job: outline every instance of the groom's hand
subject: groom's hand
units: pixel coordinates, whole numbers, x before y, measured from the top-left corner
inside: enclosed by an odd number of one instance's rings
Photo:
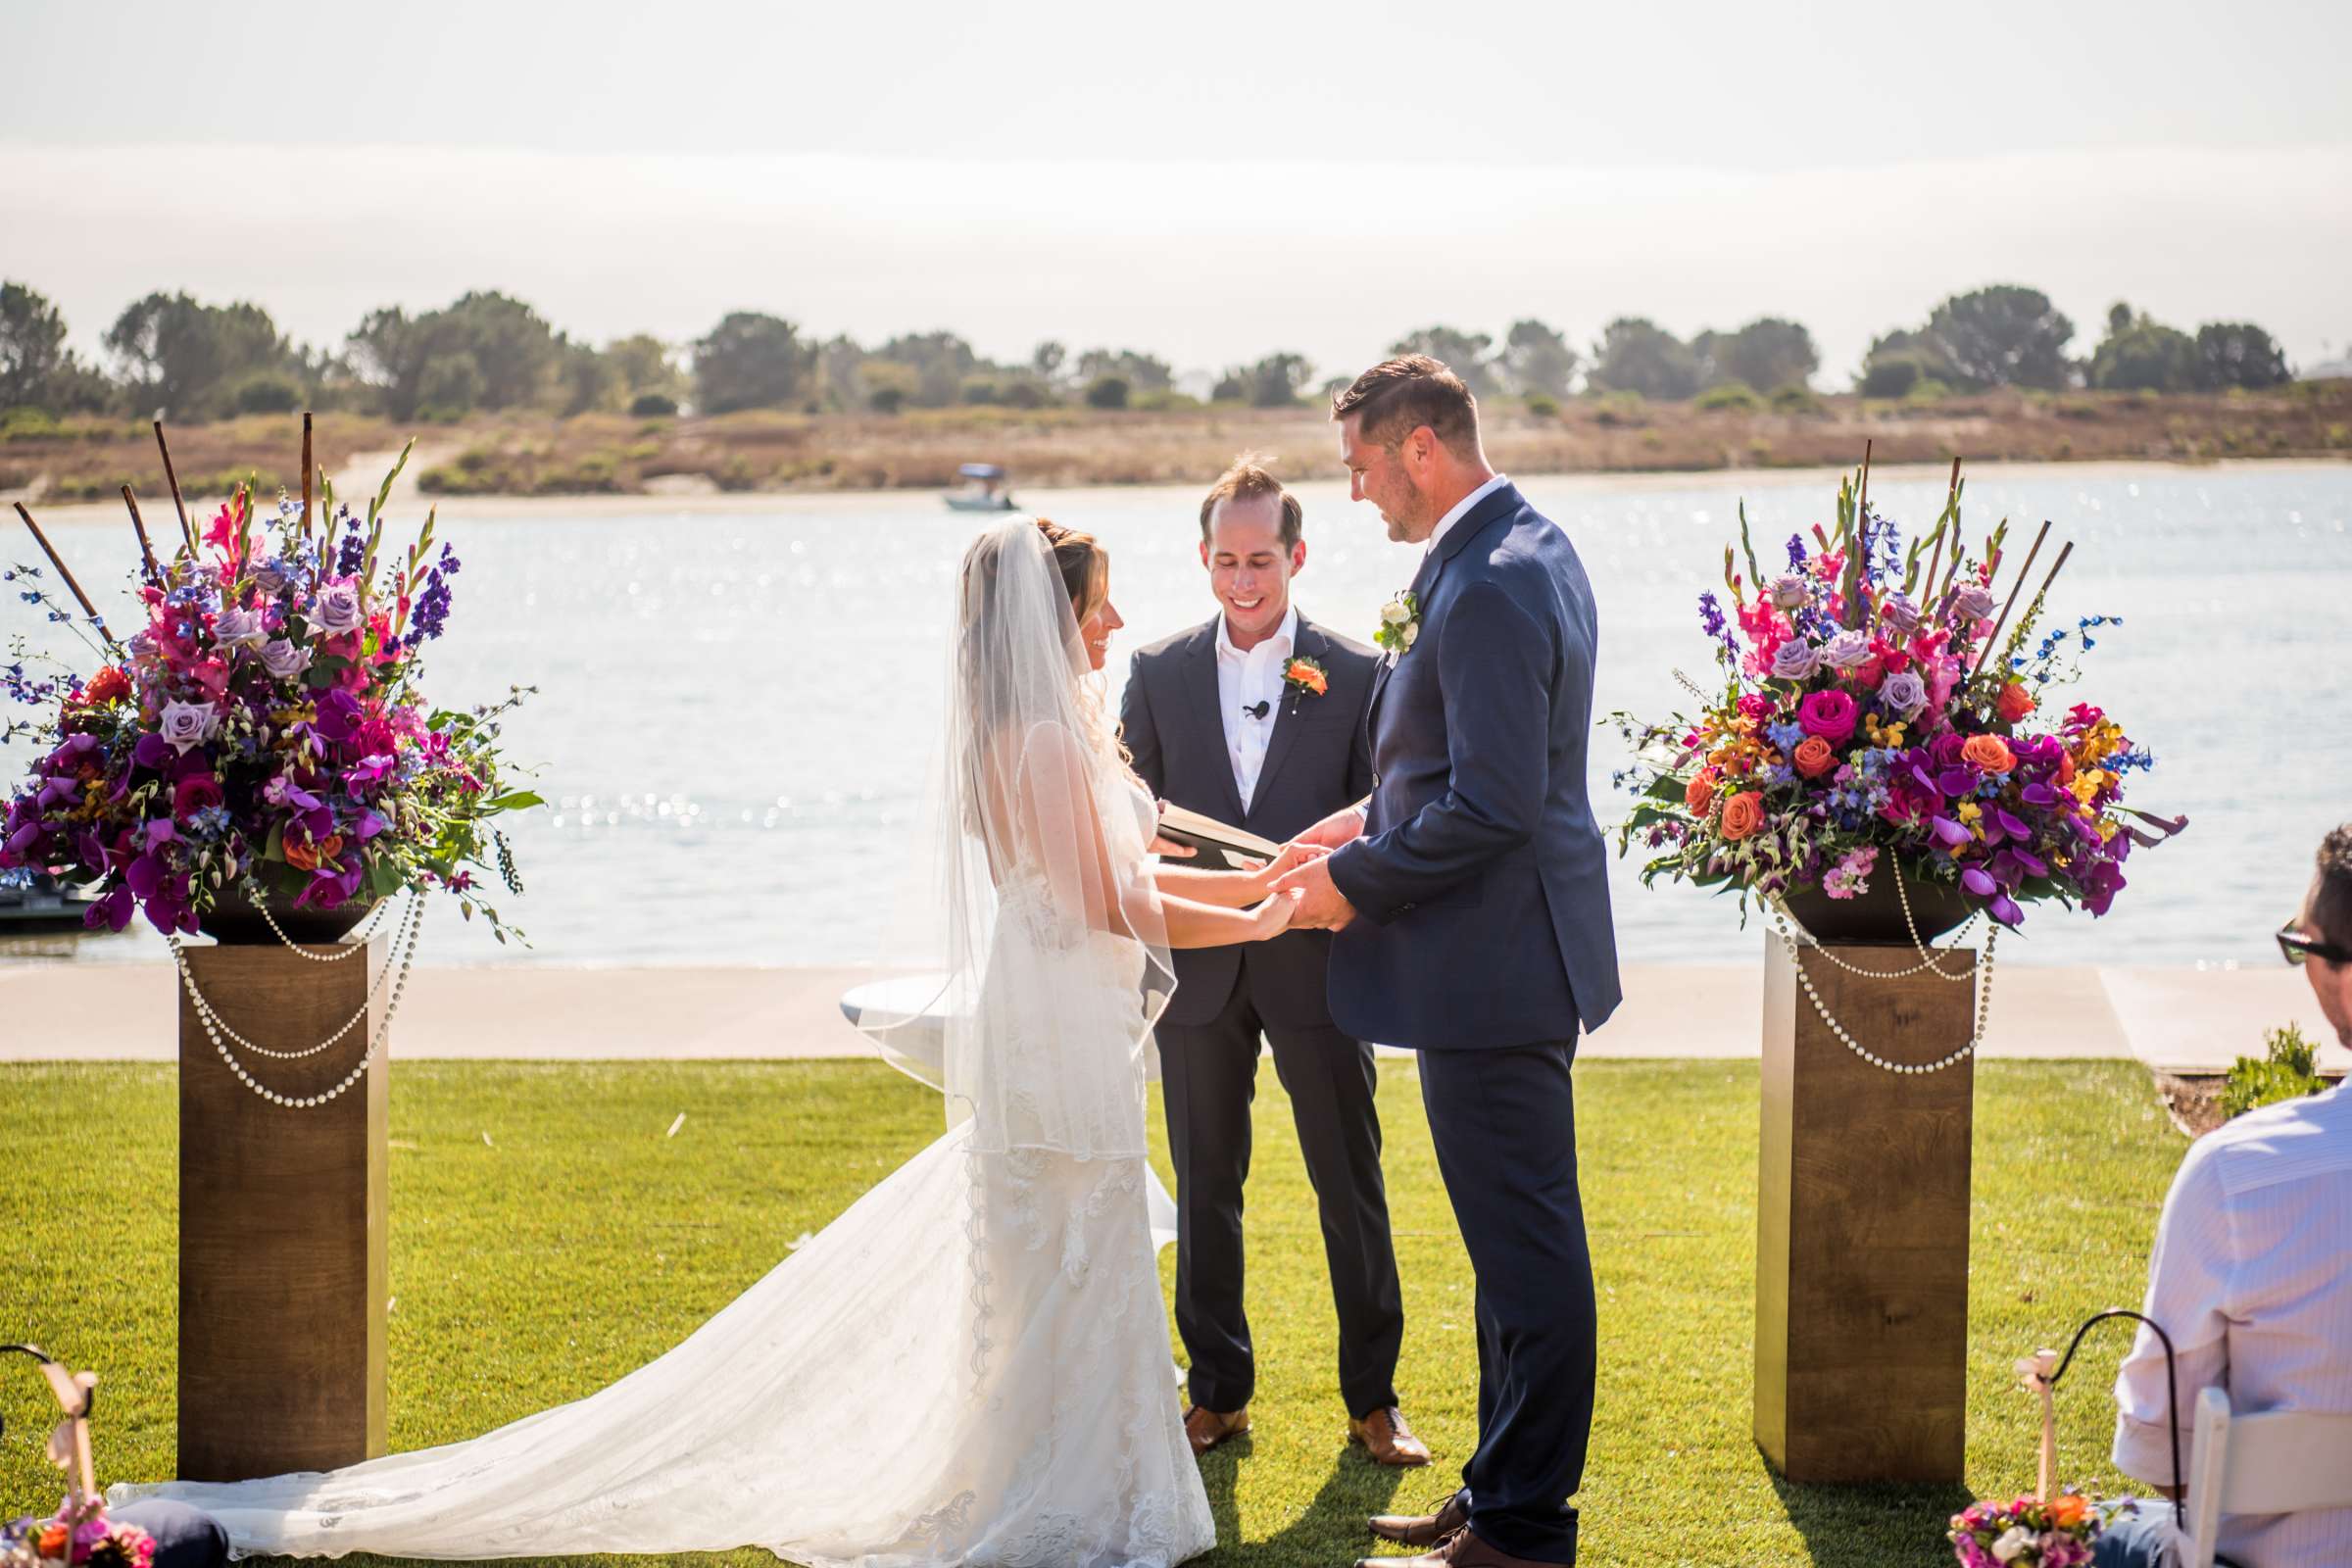
[[[1355,917],[1355,910],[1332,880],[1327,857],[1320,857],[1287,873],[1274,884],[1273,890],[1277,895],[1295,891],[1300,900],[1289,922],[1293,928],[1342,929]]]
[[[1292,843],[1313,846],[1328,850],[1337,850],[1362,835],[1365,820],[1363,813],[1353,805],[1335,812],[1296,836]]]

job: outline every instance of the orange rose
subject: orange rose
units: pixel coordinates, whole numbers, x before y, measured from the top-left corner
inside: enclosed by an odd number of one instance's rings
[[[2082,1522],[2088,1512],[2088,1505],[2083,1497],[2076,1494],[2063,1494],[2046,1504],[2053,1525],[2063,1529],[2070,1529]]]
[[[1998,773],[2011,771],[2015,766],[2015,757],[2001,737],[1988,734],[1979,734],[1968,738],[1963,745],[1961,755],[1964,760],[1984,772]]]
[[[339,834],[331,834],[323,841],[316,844],[288,839],[283,843],[283,854],[288,864],[298,869],[308,871],[316,870],[322,861],[333,861],[339,855],[344,842]]]
[[[1723,809],[1722,834],[1727,841],[1738,842],[1753,834],[1763,823],[1763,808],[1760,793],[1751,791],[1735,795],[1726,802]]]
[[[2012,680],[2003,687],[1997,699],[1997,710],[2002,720],[2013,724],[2034,711],[2036,707],[2035,701],[2021,682]]]
[[[1715,785],[1711,773],[1702,772],[1690,778],[1686,789],[1686,806],[1691,811],[1703,816],[1708,810],[1714,799]]]
[[[2077,773],[2077,765],[2072,755],[2062,751],[2059,758],[2058,778],[2061,785],[2071,784]]]
[[[1806,778],[1817,778],[1830,771],[1837,765],[1837,758],[1830,744],[1821,736],[1807,736],[1795,749],[1792,760],[1794,767]]]

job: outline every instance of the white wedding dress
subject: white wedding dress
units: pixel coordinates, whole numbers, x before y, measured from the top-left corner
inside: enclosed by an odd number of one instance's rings
[[[1005,869],[951,876],[951,901],[975,911],[957,943],[979,979],[950,1024],[945,1070],[953,1126],[672,1350],[598,1393],[464,1442],[321,1472],[239,1482],[115,1486],[111,1505],[159,1494],[194,1503],[222,1522],[236,1554],[340,1555],[352,1551],[437,1558],[717,1550],[755,1544],[810,1567],[1167,1568],[1213,1545],[1212,1514],[1182,1430],[1148,1200],[1144,1090],[1164,957],[1143,927],[1106,916],[1078,880],[1102,879],[1142,909],[1152,805],[1075,741],[1086,720],[1039,691],[1023,707],[990,699],[1018,747],[962,733],[962,862]],[[1006,572],[1035,564],[1009,522],[990,531]]]

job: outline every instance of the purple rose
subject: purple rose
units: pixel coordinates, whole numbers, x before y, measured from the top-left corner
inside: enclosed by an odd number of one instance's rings
[[[1881,617],[1901,632],[1907,634],[1916,629],[1921,619],[1921,611],[1908,597],[1898,591],[1888,594],[1881,603]]]
[[[168,704],[162,715],[159,727],[162,738],[183,756],[192,747],[210,739],[217,725],[219,714],[210,705],[174,702]]]
[[[1924,683],[1916,673],[1909,669],[1888,674],[1879,688],[1878,696],[1883,709],[1907,722],[1926,707],[1928,695]]]
[[[1805,697],[1799,706],[1798,722],[1806,734],[1820,737],[1835,746],[1841,745],[1852,736],[1857,720],[1857,708],[1852,696],[1842,691],[1833,690],[1813,693]]]
[[[253,580],[265,593],[274,595],[282,591],[288,583],[286,564],[276,557],[261,561],[253,569]]]
[[[220,611],[215,621],[215,638],[221,646],[233,646],[262,643],[266,635],[259,614],[251,611],[232,608]]]
[[[1822,649],[1822,659],[1830,665],[1840,670],[1851,670],[1868,661],[1872,653],[1870,637],[1861,630],[1842,630],[1833,636]]]
[[[1819,653],[1810,642],[1802,638],[1793,638],[1781,644],[1775,654],[1773,663],[1773,678],[1802,682],[1816,673],[1819,667]]]
[[[1993,612],[1995,600],[1988,588],[1973,584],[1960,588],[1954,596],[1954,610],[1964,618],[1977,621],[1988,619]]]
[[[361,624],[362,614],[358,588],[350,581],[337,581],[324,586],[318,595],[313,611],[313,616],[320,627],[333,635],[355,630]]]
[[[1811,590],[1809,581],[1800,574],[1790,573],[1775,577],[1768,590],[1770,601],[1779,609],[1791,612],[1801,608],[1809,601]]]
[[[312,657],[310,649],[300,647],[283,637],[270,640],[261,647],[261,658],[264,665],[274,678],[286,679],[297,675],[309,665]]]

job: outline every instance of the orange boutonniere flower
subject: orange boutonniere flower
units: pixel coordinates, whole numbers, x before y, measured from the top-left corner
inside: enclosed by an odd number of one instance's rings
[[[1310,658],[1299,657],[1290,660],[1283,669],[1283,680],[1293,693],[1293,712],[1297,710],[1298,702],[1307,696],[1321,697],[1327,693],[1329,684],[1327,671],[1318,662]]]

